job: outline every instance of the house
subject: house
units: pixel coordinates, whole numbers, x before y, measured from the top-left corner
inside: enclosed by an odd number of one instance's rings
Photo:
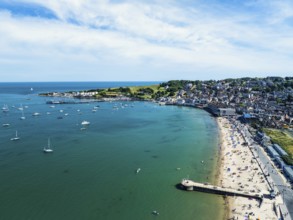
[[[179,98],[178,100],[177,98],[176,104],[180,105],[184,105],[185,104],[185,100],[183,98]]]
[[[232,116],[236,115],[236,110],[232,108],[219,108],[219,116]]]

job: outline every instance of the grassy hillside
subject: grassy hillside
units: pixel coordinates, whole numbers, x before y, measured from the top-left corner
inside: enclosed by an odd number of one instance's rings
[[[293,165],[293,137],[286,133],[280,130],[264,128],[264,132],[270,137],[273,142],[279,145],[288,153],[290,157],[285,159],[287,162],[288,163]]]
[[[156,96],[161,96],[167,94],[169,94],[165,91],[164,87],[160,87],[160,85],[149,85],[147,86],[138,86],[126,87],[112,88],[104,89],[100,90],[98,96],[97,94],[97,98],[109,97],[113,97],[124,96],[136,98],[143,100],[147,100],[150,99],[158,97]]]

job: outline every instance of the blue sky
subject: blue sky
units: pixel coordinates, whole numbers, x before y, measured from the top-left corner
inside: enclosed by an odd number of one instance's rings
[[[279,76],[293,76],[293,0],[183,0],[179,1],[169,0],[151,0],[147,1],[117,0],[0,0],[0,69],[1,81],[122,81],[156,80],[163,81],[173,79],[217,79],[248,76],[255,77],[262,77],[270,75]]]

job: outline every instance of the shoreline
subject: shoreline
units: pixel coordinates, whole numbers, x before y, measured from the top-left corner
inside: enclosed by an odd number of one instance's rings
[[[233,124],[225,118],[216,118],[219,131],[219,151],[218,173],[217,185],[227,188],[231,188],[240,190],[253,192],[255,191],[269,194],[269,187],[266,181],[264,180],[265,178],[258,165],[254,160],[255,159],[248,146],[243,145],[244,141],[240,133],[235,129]],[[280,197],[276,200],[272,200],[264,198],[262,204],[255,200],[249,200],[248,198],[238,197],[226,197],[224,199],[225,215],[224,213],[225,219],[241,219],[245,218],[249,219],[249,215],[253,219],[266,219],[277,220],[278,218],[277,214],[274,209],[275,202],[280,203]]]
[[[218,128],[218,151],[219,157],[218,155],[217,168],[218,166],[217,171],[218,171],[215,178],[216,178],[215,183],[216,181],[216,185],[220,186],[223,179],[223,173],[224,163],[223,159],[224,155],[223,145],[224,141],[224,137],[220,122],[220,118],[215,118]],[[230,206],[231,200],[229,197],[223,196],[224,205],[223,203],[224,209],[223,220],[228,219],[229,219],[230,215],[231,205]]]

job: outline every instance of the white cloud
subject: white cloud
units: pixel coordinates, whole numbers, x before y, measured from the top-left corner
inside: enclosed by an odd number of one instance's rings
[[[60,20],[14,16],[6,11],[0,11],[0,63],[5,66],[4,71],[11,71],[15,74],[19,74],[23,71],[29,72],[49,69],[51,73],[56,72],[61,78],[64,73],[64,78],[72,71],[76,80],[90,80],[92,75],[97,80],[103,79],[114,80],[129,80],[136,76],[133,80],[148,79],[168,79],[168,72],[179,78],[210,78],[214,77],[221,78],[229,76],[233,73],[268,74],[275,74],[288,73],[291,69],[293,42],[290,37],[293,33],[292,26],[284,21],[291,16],[291,9],[276,1],[266,1],[283,9],[267,25],[263,24],[269,19],[268,12],[264,13],[260,10],[256,11],[257,17],[245,11],[229,11],[219,4],[217,8],[217,13],[206,5],[197,5],[190,7],[180,6],[172,1],[162,4],[159,0],[152,4],[143,2],[125,1],[121,3],[112,3],[106,0],[95,1],[91,0],[52,0],[48,1],[32,0],[22,0],[23,3],[37,3],[53,11]],[[88,73],[92,73],[101,66],[108,76],[88,74],[87,79],[78,75],[77,70],[85,69]],[[138,70],[147,75],[149,69],[149,76],[133,74]],[[117,73],[117,68],[122,68],[125,74]],[[273,6],[265,6],[274,14]],[[257,6],[263,8],[263,4],[260,0]],[[216,76],[206,73],[224,74]],[[255,20],[263,16],[262,20]]]

